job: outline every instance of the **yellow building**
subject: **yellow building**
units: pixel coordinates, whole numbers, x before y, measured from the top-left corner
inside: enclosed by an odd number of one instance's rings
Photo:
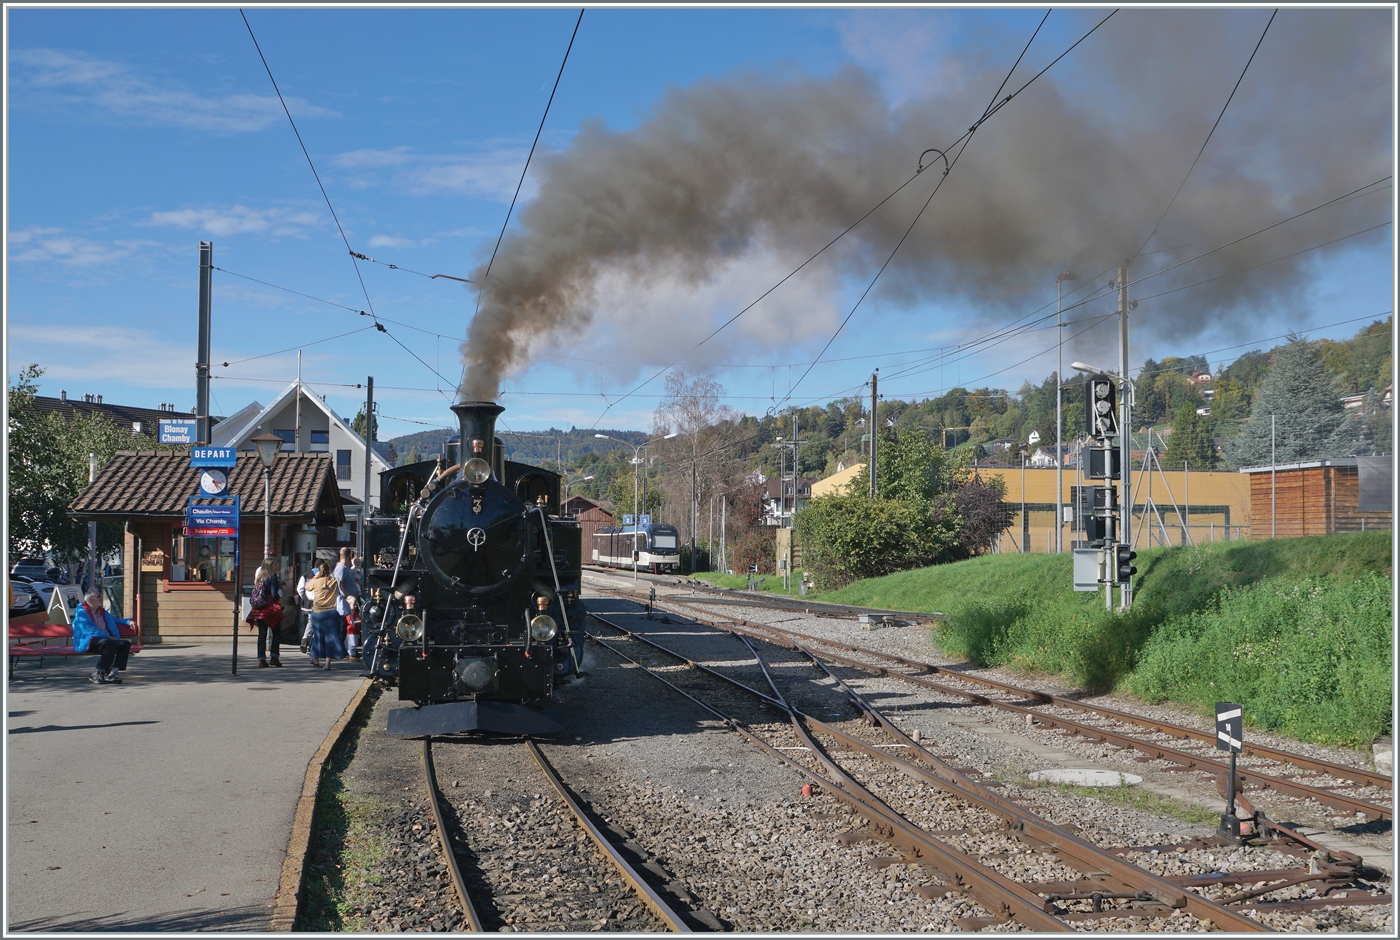
[[[1153,471],[1145,474],[1139,469],[1132,474],[1133,540],[1136,548],[1182,544],[1188,540],[1193,543],[1250,538],[1251,507],[1249,478],[1241,473],[1197,471]],[[1005,501],[1011,525],[1001,538],[1000,552],[1054,551],[1055,499],[1055,468],[983,468],[975,471],[983,480],[998,476],[1005,482]],[[1080,479],[1078,468],[1064,468],[1061,502],[1071,510],[1079,500],[1082,512],[1087,511],[1088,489],[1102,482]],[[855,480],[862,485],[868,470],[860,463],[812,485],[812,498],[835,494]],[[1067,552],[1074,540],[1082,538],[1072,520],[1062,525],[1062,545]]]
[[[1159,471],[1154,468],[1151,472],[1133,471],[1130,481],[1133,510],[1133,544],[1137,548],[1250,538],[1251,515],[1249,480],[1240,473],[1199,471]],[[1002,536],[1001,551],[1053,552],[1055,517],[1055,468],[998,468],[977,470],[984,480],[995,476],[1003,479],[1011,526]],[[1103,482],[1080,479],[1078,468],[1064,468],[1061,501],[1070,509],[1080,502],[1080,513],[1088,511],[1088,488]],[[1062,540],[1066,551],[1073,540],[1081,538],[1072,521],[1063,525]]]

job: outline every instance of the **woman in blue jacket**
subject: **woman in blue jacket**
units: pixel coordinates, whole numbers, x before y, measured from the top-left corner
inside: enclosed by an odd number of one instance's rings
[[[122,683],[119,672],[126,670],[131,641],[120,636],[120,626],[132,626],[132,620],[115,617],[105,611],[102,593],[97,589],[91,589],[84,595],[84,600],[75,613],[72,624],[74,650],[79,653],[92,652],[100,654],[99,664],[92,672],[89,680],[97,684]]]

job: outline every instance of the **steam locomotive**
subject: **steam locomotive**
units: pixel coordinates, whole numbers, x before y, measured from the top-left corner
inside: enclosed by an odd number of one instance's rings
[[[437,459],[395,468],[380,474],[381,509],[366,524],[366,588],[370,600],[363,612],[363,656],[368,673],[386,687],[397,686],[400,700],[414,703],[388,713],[388,732],[397,735],[435,735],[476,730],[536,735],[563,730],[553,703],[555,687],[580,674],[586,612],[580,599],[582,551],[578,524],[560,517],[561,478],[558,473],[504,459],[504,445],[493,431],[502,406],[480,400],[451,406],[459,421],[458,446]]]

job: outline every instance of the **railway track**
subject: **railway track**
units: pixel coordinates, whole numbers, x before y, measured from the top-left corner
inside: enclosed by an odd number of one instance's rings
[[[1310,868],[1282,867],[1268,871],[1212,872],[1209,877],[1165,878],[1128,863],[1121,856],[1130,850],[1107,851],[1049,823],[976,782],[908,737],[807,651],[799,651],[828,680],[836,682],[874,729],[875,740],[857,735],[794,707],[773,673],[793,674],[791,660],[771,669],[749,639],[742,638],[769,686],[769,693],[704,665],[608,618],[594,619],[624,636],[632,647],[627,653],[600,639],[614,653],[635,663],[801,773],[867,823],[848,839],[880,838],[899,849],[898,857],[875,859],[875,867],[894,864],[922,866],[937,880],[915,890],[926,898],[961,889],[974,897],[986,912],[962,925],[973,929],[1013,921],[1029,929],[1064,931],[1075,921],[1105,921],[1130,917],[1139,925],[1184,916],[1228,930],[1267,930],[1242,910],[1287,911],[1291,903],[1255,899],[1302,884],[1333,896],[1326,903],[1389,904],[1389,896],[1377,896],[1354,884],[1355,871],[1346,864],[1312,858]],[[789,719],[788,735],[777,735],[771,715],[750,712],[750,719],[735,718],[732,697],[724,709],[716,706],[713,690],[706,694],[671,670],[661,675],[655,657],[685,662],[690,673],[738,688]],[[1041,854],[1033,869],[1061,872],[1055,879],[1019,883],[1007,874],[1023,867],[1027,851]],[[929,813],[925,795],[902,792],[890,779],[916,781],[941,793],[942,809]],[[1206,889],[1230,900],[1231,908],[1190,889]],[[891,756],[889,748],[905,748],[912,761]],[[1144,847],[1140,853],[1150,859],[1161,847]],[[636,654],[647,649],[654,663]],[[1195,846],[1184,851],[1207,851],[1209,847]]]
[[[1179,770],[1210,774],[1223,796],[1229,775],[1229,763],[1215,757],[1213,733],[1125,712],[851,644],[747,620],[718,620],[708,611],[699,614],[682,599],[667,598],[661,603],[686,610],[685,615],[714,628],[774,638],[787,644],[804,643],[821,650],[826,660],[901,681],[953,698],[1006,711],[1040,725],[1091,740],[1138,752],[1144,761],[1162,761]],[[1393,778],[1384,774],[1247,742],[1237,769],[1237,788],[1247,815],[1255,812],[1248,793],[1268,790],[1372,821],[1393,821]],[[612,590],[616,594],[636,600],[638,595]]]
[[[592,860],[606,862],[617,890],[601,899],[603,908],[617,908],[620,894],[627,893],[645,907],[649,917],[633,917],[621,924],[587,918],[572,908],[577,902],[568,889],[558,890],[557,920],[541,914],[541,908],[549,909],[549,892],[522,890],[519,878],[508,885],[502,881],[500,871],[488,872],[480,857],[491,851],[477,826],[481,819],[455,809],[438,783],[433,738],[423,739],[422,758],[428,800],[440,850],[462,913],[464,928],[472,932],[492,930],[622,929],[681,932],[722,929],[722,925],[661,869],[617,825],[596,819],[567,786],[536,741],[525,738],[518,746],[528,754],[539,777],[549,784],[550,802],[583,834],[596,852]],[[536,793],[529,812],[537,828],[557,830],[558,813],[549,814],[540,808],[545,794]],[[553,830],[542,837],[556,869],[561,839]],[[531,822],[514,815],[506,820],[506,827],[526,829]],[[521,863],[513,858],[495,867],[509,871]],[[448,747],[473,747],[470,742],[438,741]],[[506,778],[519,786],[521,777]],[[510,773],[519,774],[523,768],[518,766]]]

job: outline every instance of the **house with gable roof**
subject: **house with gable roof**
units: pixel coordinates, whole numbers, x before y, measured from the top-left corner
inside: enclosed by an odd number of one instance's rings
[[[286,453],[327,453],[331,455],[337,483],[348,516],[355,517],[365,492],[365,441],[325,401],[299,380],[292,382],[266,406],[253,402],[221,421],[211,432],[211,445],[255,452],[251,438],[271,432],[284,440],[282,451]],[[370,480],[370,506],[377,509],[379,502],[379,473],[392,467],[391,452],[384,443],[376,443],[371,453]]]

